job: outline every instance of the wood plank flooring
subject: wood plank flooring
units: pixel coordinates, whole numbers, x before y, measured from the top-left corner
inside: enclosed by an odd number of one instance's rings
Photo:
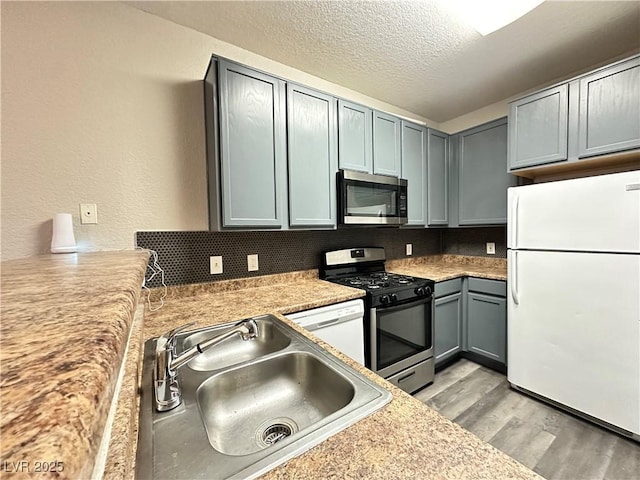
[[[511,389],[505,376],[469,361],[464,359],[436,374],[434,383],[414,396],[418,399],[549,480],[640,480],[640,444]]]

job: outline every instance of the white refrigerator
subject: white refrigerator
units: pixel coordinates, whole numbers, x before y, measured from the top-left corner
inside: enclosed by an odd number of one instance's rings
[[[640,440],[640,171],[627,172],[508,188],[508,379],[511,385],[562,406],[635,439]]]

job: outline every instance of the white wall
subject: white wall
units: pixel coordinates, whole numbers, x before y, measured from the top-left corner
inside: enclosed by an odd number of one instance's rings
[[[132,248],[135,230],[204,230],[208,229],[202,77],[213,53],[373,107],[429,124],[433,122],[178,25],[118,3],[32,2],[1,2],[2,41],[2,81],[1,104],[2,137],[1,192],[1,260],[48,252],[51,236],[51,219],[55,213],[70,212],[74,217],[76,239],[82,250]],[[79,225],[78,203],[97,203],[99,225]]]

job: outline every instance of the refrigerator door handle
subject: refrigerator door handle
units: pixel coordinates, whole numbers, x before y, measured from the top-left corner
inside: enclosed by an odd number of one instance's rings
[[[517,239],[518,241],[518,219],[519,199],[519,195],[514,193],[512,200],[511,217],[510,221],[511,229],[511,248],[518,248]]]
[[[517,283],[518,274],[517,271],[517,251],[509,251],[510,256],[511,255],[508,281],[510,289],[511,297],[515,305],[519,304],[518,288]]]

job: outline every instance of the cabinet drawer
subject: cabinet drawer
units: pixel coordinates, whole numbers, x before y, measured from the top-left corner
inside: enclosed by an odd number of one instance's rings
[[[438,298],[455,293],[462,291],[462,279],[460,278],[453,279],[441,282],[437,282],[435,285],[435,294],[436,298]]]
[[[388,381],[408,393],[412,393],[425,385],[425,380],[432,383],[434,376],[434,359],[432,357],[416,365],[406,369],[386,379],[389,380]]]
[[[468,288],[469,291],[479,292],[491,295],[506,297],[506,282],[504,281],[493,280],[470,277],[469,279]],[[436,286],[436,292],[437,290],[437,284]]]

